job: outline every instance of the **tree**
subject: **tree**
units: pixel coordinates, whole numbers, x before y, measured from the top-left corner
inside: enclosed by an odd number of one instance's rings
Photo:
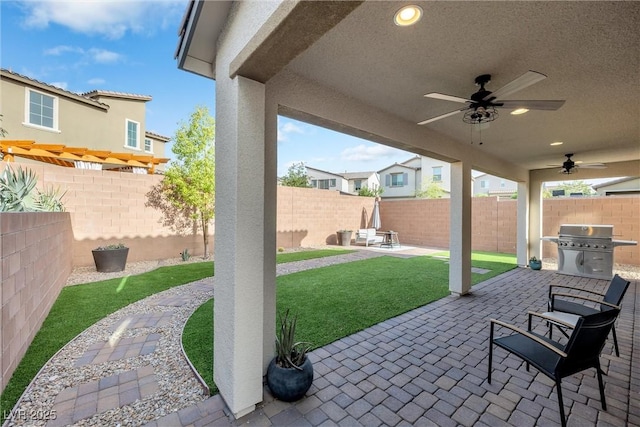
[[[416,192],[416,197],[420,198],[435,199],[444,197],[446,191],[442,187],[441,182],[435,182],[430,179],[425,179],[422,184],[422,189]]]
[[[208,258],[209,234],[209,226],[215,214],[215,157],[214,153],[215,133],[215,121],[209,114],[208,109],[203,106],[198,106],[191,115],[188,123],[182,123],[176,132],[172,151],[176,156],[165,172],[165,178],[147,194],[148,200],[146,205],[159,209],[163,213],[162,223],[178,232],[182,232],[188,229],[199,228],[203,234],[204,258]]]
[[[307,173],[306,168],[303,162],[298,163],[294,163],[289,167],[286,175],[280,178],[280,181],[283,186],[310,188],[309,177]]]
[[[595,194],[595,192],[590,185],[583,181],[579,180],[575,181],[564,182],[557,188],[565,190],[565,195],[569,196],[573,193],[580,193],[583,195],[587,196]]]
[[[383,188],[374,184],[371,189],[367,186],[365,186],[361,187],[358,191],[358,196],[376,197],[380,196],[383,192]]]

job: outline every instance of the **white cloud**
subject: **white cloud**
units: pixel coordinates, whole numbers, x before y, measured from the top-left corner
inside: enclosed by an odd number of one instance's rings
[[[27,12],[24,23],[29,28],[45,28],[52,24],[56,24],[67,27],[76,32],[91,35],[99,35],[112,39],[117,39],[123,37],[127,31],[135,33],[146,34],[153,33],[158,26],[166,26],[172,20],[167,18],[174,15],[180,17],[186,6],[186,2],[177,0],[131,1],[119,0],[69,1],[48,0],[35,2],[30,1],[22,2]]]
[[[45,55],[54,56],[59,56],[65,53],[71,52],[74,53],[83,53],[83,49],[82,48],[64,45],[60,45],[52,48],[46,49],[44,52]]]
[[[282,122],[284,123],[279,123],[278,134],[277,140],[280,142],[289,140],[289,135],[294,133],[299,134],[304,134],[305,132],[304,128],[292,122]]]
[[[87,84],[94,85],[102,85],[106,83],[106,80],[102,78],[92,78],[87,81]]]
[[[50,85],[53,86],[60,88],[64,90],[67,90],[68,86],[68,83],[66,82],[51,82]]]
[[[112,64],[120,62],[124,60],[124,56],[119,53],[100,48],[93,47],[87,50],[76,46],[61,45],[46,49],[45,49],[43,54],[50,56],[60,56],[67,53],[72,53],[80,55],[82,61],[87,61],[100,64]]]
[[[398,150],[394,149],[394,148],[382,145],[369,145],[362,144],[344,149],[341,153],[341,159],[348,161],[374,161],[380,159],[387,158],[397,154]]]
[[[123,57],[118,53],[98,48],[92,48],[87,52],[89,56],[94,62],[102,64],[115,63],[119,62]]]

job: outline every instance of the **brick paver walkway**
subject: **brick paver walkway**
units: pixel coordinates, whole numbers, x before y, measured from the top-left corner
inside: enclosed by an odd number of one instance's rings
[[[532,368],[528,373],[521,362],[500,349],[495,350],[493,381],[490,386],[486,381],[489,318],[497,318],[526,328],[527,310],[545,311],[548,284],[560,283],[592,289],[604,289],[608,281],[558,275],[552,271],[535,271],[520,267],[474,287],[471,295],[460,297],[450,296],[376,325],[316,350],[310,356],[314,364],[314,382],[306,397],[294,404],[274,400],[265,386],[264,400],[253,413],[234,421],[218,394],[148,423],[135,419],[126,424],[152,427],[169,426],[285,425],[308,426],[390,426],[413,425],[436,426],[560,426],[556,392],[552,382]],[[621,357],[614,357],[611,342],[606,345],[601,358],[604,370],[608,412],[601,410],[595,373],[590,371],[567,378],[562,382],[569,426],[640,426],[640,333],[636,328],[640,310],[634,310],[640,300],[639,282],[632,282],[624,301],[617,328]],[[88,382],[64,388],[55,397],[53,405],[58,417],[46,426],[91,425],[91,417],[111,409],[133,404],[162,392],[162,384],[151,365],[142,365]],[[149,306],[165,306],[168,312],[131,314],[110,327],[121,334],[140,327],[141,333],[123,338],[115,332],[113,341],[97,343],[77,355],[76,364],[88,366],[110,360],[132,360],[153,353],[160,341],[157,335],[144,330],[168,322],[175,310],[185,303],[189,285],[181,296],[166,297],[161,294],[149,297]],[[345,259],[352,260],[378,255],[361,251]],[[195,282],[193,289],[210,289],[211,283]],[[315,260],[306,266],[318,266],[319,261]],[[290,269],[305,269],[301,264]],[[541,323],[538,331],[546,331]]]

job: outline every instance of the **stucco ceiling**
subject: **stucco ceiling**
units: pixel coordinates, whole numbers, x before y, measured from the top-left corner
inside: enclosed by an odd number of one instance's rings
[[[511,116],[508,110],[500,110],[500,117],[479,133],[463,122],[460,114],[425,125],[463,143],[483,141],[482,149],[491,155],[532,170],[563,163],[565,153],[575,153],[574,160],[586,162],[612,162],[640,159],[640,2],[416,2],[424,9],[424,17],[416,26],[404,28],[393,25],[394,12],[404,3],[370,1],[361,5],[286,66],[289,70],[414,123],[460,108],[465,105],[423,97],[427,92],[439,92],[466,98],[478,89],[473,79],[480,74],[492,74],[492,80],[485,89],[494,91],[529,70],[541,72],[549,77],[505,99],[563,99],[567,101],[558,111],[531,111],[521,116]],[[549,146],[553,141],[564,141],[562,146]]]

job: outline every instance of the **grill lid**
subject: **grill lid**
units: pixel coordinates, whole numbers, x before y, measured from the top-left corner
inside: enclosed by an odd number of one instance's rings
[[[560,226],[559,235],[561,237],[579,237],[602,238],[606,238],[611,239],[613,235],[613,225],[599,225],[577,224],[563,224]]]

